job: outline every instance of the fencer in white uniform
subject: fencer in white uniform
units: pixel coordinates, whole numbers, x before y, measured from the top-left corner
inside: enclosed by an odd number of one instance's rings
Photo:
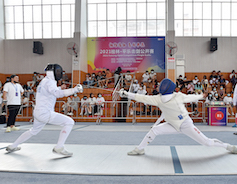
[[[46,72],[46,76],[40,83],[37,88],[36,99],[36,105],[33,113],[34,117],[33,127],[29,130],[24,133],[12,144],[7,147],[5,151],[10,152],[17,151],[21,149],[18,145],[26,141],[34,135],[38,134],[43,128],[47,123],[55,125],[63,126],[62,127],[57,144],[53,149],[53,153],[61,154],[67,156],[72,156],[73,153],[67,151],[64,147],[65,142],[71,131],[74,124],[74,120],[72,118],[54,111],[55,104],[57,99],[65,96],[69,96],[75,93],[83,92],[83,87],[79,84],[73,88],[61,90],[61,88],[57,87],[57,81],[62,79],[62,74],[63,70],[61,66],[57,64],[48,64],[45,70]]]
[[[189,117],[187,109],[185,107],[184,103],[192,102],[201,99],[205,97],[205,95],[187,95],[180,92],[174,92],[176,86],[170,79],[165,78],[161,82],[159,89],[160,94],[151,96],[145,95],[136,94],[127,92],[122,89],[119,91],[121,97],[127,97],[136,101],[159,107],[162,112],[162,116],[167,121],[161,124],[157,123],[162,119],[158,119],[154,126],[151,129],[144,138],[138,147],[128,153],[128,155],[141,155],[145,154],[144,148],[150,143],[152,142],[157,135],[168,134],[175,134],[182,133],[186,135],[202,145],[222,147],[233,153],[237,153],[237,148],[234,146],[227,143],[224,143],[217,139],[211,139],[205,136],[193,123],[192,119]]]

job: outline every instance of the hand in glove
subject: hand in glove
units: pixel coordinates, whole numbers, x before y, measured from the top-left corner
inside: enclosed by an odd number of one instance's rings
[[[128,96],[128,92],[123,89],[120,89],[119,93],[120,97],[125,98],[129,97]]]
[[[83,91],[83,86],[81,84],[77,84],[74,88],[76,92],[78,92],[82,93]]]

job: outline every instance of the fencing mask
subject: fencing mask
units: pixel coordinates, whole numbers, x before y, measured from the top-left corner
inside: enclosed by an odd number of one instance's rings
[[[63,70],[61,66],[57,64],[48,64],[45,69],[45,71],[53,71],[55,80],[57,80],[57,81],[62,79],[63,73],[62,75]]]
[[[170,80],[171,79],[166,78],[162,80],[159,87],[159,92],[163,95],[172,94],[174,91],[176,87],[175,83]]]

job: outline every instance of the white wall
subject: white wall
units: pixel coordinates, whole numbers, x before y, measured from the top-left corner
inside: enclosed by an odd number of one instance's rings
[[[60,64],[67,73],[72,73],[72,56],[68,53],[66,49],[69,42],[73,42],[73,39],[45,39],[43,40],[5,40],[4,49],[5,56],[4,59],[5,66],[4,67],[4,73],[32,73],[35,71],[40,73],[44,73],[45,66],[49,63],[56,63]],[[43,55],[33,54],[33,41],[41,41],[43,45],[44,53]]]
[[[217,50],[213,52],[209,51],[210,45],[210,37],[176,37],[175,39],[178,46],[178,50],[177,54],[184,54],[186,59],[186,72],[210,72],[213,70],[219,70],[223,72],[231,72],[234,68],[237,72],[237,38],[235,37],[226,37],[218,38],[218,50]]]

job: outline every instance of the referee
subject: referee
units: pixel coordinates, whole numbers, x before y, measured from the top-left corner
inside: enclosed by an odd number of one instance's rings
[[[24,91],[21,85],[19,83],[18,85],[19,79],[20,78],[16,75],[12,75],[10,78],[11,82],[8,82],[4,85],[3,90],[3,103],[7,103],[7,106],[9,113],[6,132],[16,131],[20,129],[16,127],[15,126],[15,120],[21,105],[21,96],[22,96]]]

